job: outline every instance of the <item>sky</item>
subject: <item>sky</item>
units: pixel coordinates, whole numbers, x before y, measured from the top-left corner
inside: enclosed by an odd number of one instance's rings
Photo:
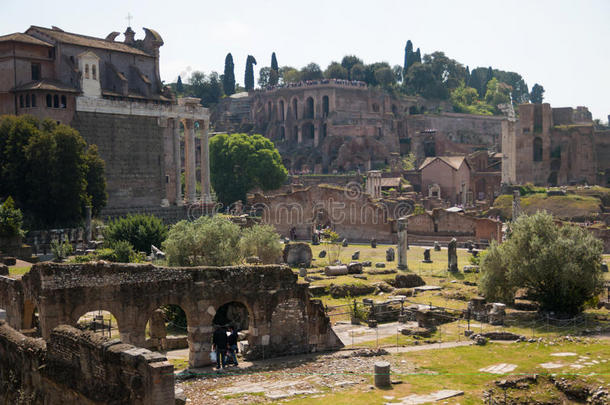
[[[260,67],[269,66],[272,52],[276,52],[278,63],[299,68],[314,61],[324,69],[331,61],[340,61],[344,55],[355,54],[367,63],[385,61],[393,65],[403,63],[405,42],[409,39],[423,54],[441,51],[472,69],[481,65],[522,74],[530,89],[537,82],[545,87],[545,98],[553,107],[588,106],[594,117],[606,122],[610,113],[610,0],[527,0],[472,0],[377,0],[371,1],[315,0],[199,1],[71,0],[0,0],[0,35],[25,31],[30,25],[57,26],[64,30],[103,38],[112,31],[124,32],[128,24],[128,14],[137,38],[144,38],[142,27],[155,29],[163,38],[165,43],[161,50],[161,79],[172,83],[180,74],[185,82],[192,70],[223,73],[225,55],[231,51],[235,64],[236,81],[243,85],[246,56],[251,53],[257,59],[256,78]]]

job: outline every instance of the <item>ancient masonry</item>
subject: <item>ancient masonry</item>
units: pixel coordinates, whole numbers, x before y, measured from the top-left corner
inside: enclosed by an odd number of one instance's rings
[[[119,32],[112,32],[105,38],[98,38],[67,32],[57,27],[48,28],[32,26],[26,32],[0,36],[0,114],[29,114],[41,119],[47,118],[75,127],[88,143],[97,145],[101,156],[106,163],[107,190],[109,195],[106,215],[117,215],[135,209],[152,211],[161,216],[184,212],[183,203],[196,201],[197,160],[201,162],[200,172],[202,188],[201,200],[210,201],[208,145],[209,111],[200,105],[199,99],[189,98],[176,100],[170,90],[163,85],[159,74],[161,37],[156,31],[144,27],[144,39],[136,39],[134,31],[130,27],[124,32],[124,41],[118,41]],[[181,176],[184,162],[185,194],[183,198]],[[181,146],[182,130],[184,134],[184,150]]]
[[[245,308],[247,320],[247,347],[244,354],[247,358],[257,358],[324,350],[341,346],[319,300],[309,300],[308,284],[297,283],[297,276],[286,266],[258,266],[194,268],[166,268],[147,265],[111,264],[99,262],[90,264],[68,265],[44,263],[35,265],[21,280],[0,276],[0,308],[6,309],[8,324],[16,330],[28,330],[38,325],[41,336],[48,340],[57,326],[64,325],[75,326],[79,318],[87,312],[102,310],[110,311],[117,320],[122,342],[140,347],[147,347],[145,331],[146,325],[155,310],[166,305],[179,305],[186,314],[188,325],[189,367],[199,367],[210,363],[209,355],[215,314],[228,306],[237,305]]]

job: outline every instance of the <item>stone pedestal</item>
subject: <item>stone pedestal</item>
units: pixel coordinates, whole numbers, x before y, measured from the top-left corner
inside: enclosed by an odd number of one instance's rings
[[[385,361],[381,361],[374,364],[374,383],[376,387],[381,388],[386,388],[391,386],[390,363]]]

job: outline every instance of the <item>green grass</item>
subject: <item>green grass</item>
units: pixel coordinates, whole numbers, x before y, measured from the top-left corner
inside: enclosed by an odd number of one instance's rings
[[[336,390],[325,395],[297,399],[287,402],[294,405],[303,404],[382,404],[388,401],[382,397],[390,395],[397,399],[414,393],[424,394],[443,389],[455,389],[464,391],[464,395],[443,401],[447,404],[482,404],[482,394],[489,384],[505,377],[481,372],[477,370],[492,365],[502,363],[516,364],[518,366],[512,374],[550,373],[539,365],[550,361],[568,364],[576,360],[576,357],[552,357],[550,353],[563,352],[573,352],[598,360],[610,358],[610,346],[605,342],[559,343],[550,344],[546,343],[489,344],[485,346],[472,346],[397,354],[390,356],[399,362],[404,360],[414,371],[403,375],[395,375],[392,379],[400,379],[404,383],[385,390],[369,389],[368,384],[372,383],[372,377],[367,377],[367,385],[360,385],[345,391]],[[557,374],[577,374],[585,380],[598,385],[610,383],[610,364],[601,363],[578,370],[567,367],[551,370]],[[541,390],[537,393],[535,388],[527,394],[538,399],[547,394]]]
[[[600,207],[601,201],[598,197],[584,195],[570,194],[563,196],[548,196],[542,193],[535,193],[521,197],[521,206],[523,211],[528,214],[533,214],[538,211],[545,210],[551,213],[555,216],[561,219],[568,219],[576,217],[592,217],[596,216],[601,212]],[[494,202],[493,209],[498,210],[501,216],[508,219],[512,218],[512,205],[513,197],[510,195],[500,195]]]
[[[9,275],[12,276],[22,275],[26,273],[31,269],[31,265],[27,265],[29,266],[15,266],[9,267]]]

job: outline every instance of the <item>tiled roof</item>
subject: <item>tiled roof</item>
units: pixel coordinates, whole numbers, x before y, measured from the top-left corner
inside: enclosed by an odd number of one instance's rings
[[[31,82],[15,87],[12,91],[23,91],[42,90],[64,92],[80,93],[81,92],[77,89],[56,81],[45,79]]]
[[[50,37],[59,42],[93,48],[103,49],[121,52],[141,55],[146,56],[152,56],[141,50],[121,42],[109,41],[102,39],[68,32],[36,26],[32,26],[25,32],[37,31],[45,35]]]
[[[52,45],[48,43],[38,39],[26,34],[20,33],[16,33],[7,35],[0,36],[0,42],[17,42],[37,45],[49,47],[52,47]]]
[[[465,162],[465,156],[439,156],[435,157],[427,157],[419,168],[421,170],[430,164],[437,159],[442,161],[451,167],[455,170],[459,170],[460,166]]]

